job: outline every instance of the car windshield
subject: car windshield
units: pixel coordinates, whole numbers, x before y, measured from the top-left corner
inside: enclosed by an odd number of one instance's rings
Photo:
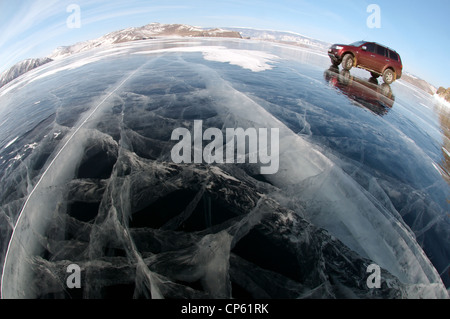
[[[365,41],[359,41],[355,42],[349,45],[353,46],[358,47],[366,43]]]

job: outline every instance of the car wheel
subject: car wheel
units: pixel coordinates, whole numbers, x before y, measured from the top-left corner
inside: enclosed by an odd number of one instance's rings
[[[386,84],[390,84],[394,82],[395,80],[395,72],[391,69],[386,69],[383,74],[383,80]]]
[[[342,62],[342,67],[346,70],[351,70],[354,64],[354,59],[352,55],[350,54],[346,54],[343,59]]]
[[[371,71],[371,76],[375,79],[379,78],[380,75],[376,73],[372,72]]]

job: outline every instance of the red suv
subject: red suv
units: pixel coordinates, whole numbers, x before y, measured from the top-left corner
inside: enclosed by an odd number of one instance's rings
[[[371,75],[375,78],[382,76],[385,83],[390,84],[396,80],[401,78],[403,68],[401,59],[399,54],[395,51],[382,45],[372,42],[359,41],[349,45],[334,44],[329,50],[328,54],[334,66],[337,66],[342,63],[342,69],[349,70],[353,67],[361,68],[371,72]]]

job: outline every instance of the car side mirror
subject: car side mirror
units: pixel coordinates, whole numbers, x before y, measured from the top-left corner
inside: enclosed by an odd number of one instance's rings
[[[364,51],[367,51],[367,47],[366,46],[362,46],[362,48],[360,48]]]

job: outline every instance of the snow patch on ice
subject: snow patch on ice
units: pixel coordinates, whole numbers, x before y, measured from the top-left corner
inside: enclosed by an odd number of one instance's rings
[[[9,161],[17,161],[21,159],[22,157],[23,156],[19,154],[17,155],[13,158]]]
[[[230,49],[220,46],[197,46],[195,47],[184,47],[154,50],[137,52],[134,54],[155,54],[175,52],[201,52],[205,60],[211,61],[228,63],[239,66],[245,69],[248,69],[254,72],[259,72],[272,69],[271,63],[273,63],[280,58],[278,56],[260,51],[246,50]]]
[[[31,149],[35,149],[38,145],[38,143],[34,142],[36,143],[28,144],[24,146],[25,150]]]
[[[227,62],[233,65],[237,65],[250,70],[254,72],[258,72],[266,70],[272,69],[272,67],[269,63],[273,61],[279,57],[262,52],[258,51],[240,50],[214,50],[204,53],[203,52],[205,60],[227,63]]]

